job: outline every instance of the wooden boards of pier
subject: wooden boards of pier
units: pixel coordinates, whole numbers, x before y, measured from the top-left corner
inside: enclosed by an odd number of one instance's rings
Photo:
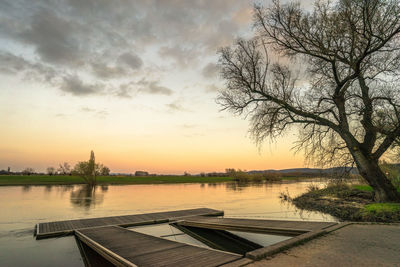
[[[301,221],[266,220],[244,219],[221,218],[196,216],[196,217],[187,218],[177,223],[180,225],[212,229],[223,230],[229,230],[246,231],[289,236],[297,236],[309,232],[323,229],[338,224],[334,222],[323,222]]]
[[[113,226],[106,227],[90,228],[75,231],[75,234],[79,241],[90,247],[113,264],[117,266],[218,266],[232,262],[241,259],[241,255],[189,245],[136,232],[124,228]]]
[[[193,209],[173,211],[142,214],[118,216],[95,218],[61,221],[42,223],[36,224],[36,238],[39,239],[54,237],[73,234],[75,230],[105,226],[118,226],[125,227],[149,224],[169,222],[170,221],[180,219],[191,216],[221,216],[225,212],[212,209],[204,208],[199,208],[197,209]]]

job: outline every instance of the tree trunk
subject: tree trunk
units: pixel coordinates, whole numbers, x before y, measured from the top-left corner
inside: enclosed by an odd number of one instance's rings
[[[372,187],[374,191],[374,200],[378,202],[400,202],[400,195],[396,189],[380,168],[377,161],[365,156],[360,150],[357,150],[352,153],[358,168],[360,174],[368,183]]]

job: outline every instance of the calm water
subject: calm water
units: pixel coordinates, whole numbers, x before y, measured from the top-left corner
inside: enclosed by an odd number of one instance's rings
[[[64,186],[0,187],[0,266],[84,266],[74,239],[70,236],[36,241],[33,236],[34,225],[40,222],[142,213],[203,207],[225,210],[225,217],[244,218],[255,218],[297,220],[336,221],[333,217],[321,213],[296,211],[294,207],[280,201],[279,193],[288,190],[291,196],[295,196],[304,192],[311,182],[293,182],[288,183],[263,184],[242,186],[235,184],[190,184],[146,185],[100,186],[94,192],[88,191],[82,186]]]

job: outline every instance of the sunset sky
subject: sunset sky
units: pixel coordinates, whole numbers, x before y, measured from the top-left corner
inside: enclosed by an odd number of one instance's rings
[[[224,83],[219,79],[217,65],[219,48],[233,43],[236,37],[252,36],[252,1],[213,0],[208,1],[164,0],[160,1],[96,0],[91,1],[73,0],[58,1],[2,0],[0,4],[0,150],[0,169],[6,169],[9,165],[14,172],[29,166],[41,172],[49,166],[56,166],[62,162],[75,163],[89,158],[90,150],[94,150],[97,160],[110,167],[112,172],[132,172],[139,170],[167,174],[181,174],[185,171],[192,173],[222,171],[226,168],[257,169],[279,169],[305,166],[302,154],[295,155],[290,149],[296,136],[296,131],[290,132],[275,143],[266,142],[260,150],[248,135],[248,121],[227,112],[221,112],[215,100]]]

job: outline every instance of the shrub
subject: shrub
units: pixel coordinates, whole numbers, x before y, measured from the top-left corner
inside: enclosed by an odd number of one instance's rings
[[[232,169],[226,169],[227,173],[230,177],[234,178],[235,181],[240,182],[252,182],[273,181],[277,181],[281,180],[281,178],[280,174],[276,173],[268,172],[264,172],[250,173],[243,171],[239,169],[238,170]]]

